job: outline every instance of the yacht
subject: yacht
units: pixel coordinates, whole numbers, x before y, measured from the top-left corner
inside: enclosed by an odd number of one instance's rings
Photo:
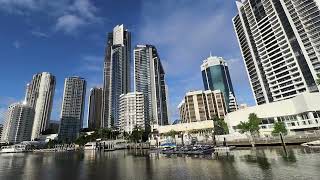
[[[315,140],[317,141],[313,141],[301,144],[301,146],[303,146],[313,148],[320,148],[320,140]]]
[[[1,151],[0,152],[3,153],[15,153],[28,152],[27,145],[17,144],[18,145],[5,146],[1,147]]]
[[[96,150],[97,148],[97,143],[95,142],[89,142],[84,145],[84,150]]]
[[[117,150],[126,149],[127,147],[127,141],[125,140],[115,140],[115,142],[114,149]]]

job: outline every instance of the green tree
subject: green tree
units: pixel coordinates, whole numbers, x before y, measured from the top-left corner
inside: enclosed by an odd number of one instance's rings
[[[130,140],[136,143],[140,141],[141,139],[142,141],[142,136],[144,132],[139,127],[135,126],[130,136]]]
[[[125,131],[122,132],[122,137],[125,139],[129,139],[130,136],[129,133],[128,133]]]
[[[252,136],[254,136],[259,135],[259,131],[260,127],[259,126],[261,122],[261,118],[260,120],[255,113],[251,113],[250,115],[249,113],[249,117],[247,122],[243,122],[241,121],[239,125],[236,127],[241,130],[239,131],[242,133],[248,133]]]
[[[176,141],[175,137],[178,133],[179,135],[179,132],[172,130],[170,130],[167,134],[166,132],[166,136],[167,136],[171,137],[174,141],[176,144]]]
[[[51,140],[51,138],[47,144],[47,146],[49,149],[54,148],[55,145],[58,144],[57,140]]]
[[[224,135],[229,133],[228,125],[227,124],[224,120],[217,117],[216,116],[213,120],[214,126],[214,131],[215,135]]]
[[[80,136],[75,140],[75,144],[78,144],[79,146],[83,146],[88,142],[88,138],[86,136],[82,135]]]
[[[287,131],[288,132],[284,123],[285,122],[277,122],[275,123],[274,124],[274,128],[272,132],[272,135],[276,136],[277,135],[280,133],[284,134],[282,135],[287,135]]]

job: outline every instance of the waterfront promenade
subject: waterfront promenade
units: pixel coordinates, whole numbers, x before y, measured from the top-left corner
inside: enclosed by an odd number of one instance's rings
[[[194,180],[251,180],[274,179],[315,180],[319,179],[320,174],[319,169],[320,154],[319,150],[300,147],[288,146],[288,154],[286,155],[281,147],[263,147],[239,149],[233,151],[228,155],[211,156],[166,155],[155,153],[150,153],[146,150],[123,150],[108,152],[93,151],[75,152],[35,153],[0,154],[0,179],[9,180],[53,180],[57,179],[62,180],[68,180],[72,179],[83,180],[87,180],[91,179],[98,180],[108,179],[127,180],[169,180],[173,179]]]
[[[306,135],[286,136],[284,136],[284,140],[285,144],[290,145],[300,145],[303,143],[318,140],[320,139],[320,134],[306,134]],[[275,136],[277,137],[268,137],[258,138],[254,138],[254,142],[255,146],[281,146],[282,144],[281,140],[279,136]],[[231,146],[242,147],[249,147],[253,145],[249,139],[234,139],[236,140],[227,141],[227,145]],[[217,145],[223,145],[223,140],[221,139],[219,140],[217,140]]]

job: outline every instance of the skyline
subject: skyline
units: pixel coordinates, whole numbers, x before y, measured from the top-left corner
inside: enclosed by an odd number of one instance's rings
[[[87,97],[92,86],[102,86],[104,50],[107,34],[116,24],[124,24],[132,33],[132,47],[138,44],[151,44],[156,46],[163,62],[169,88],[170,112],[171,116],[170,122],[178,118],[178,106],[187,91],[203,89],[200,66],[203,60],[208,57],[210,50],[215,55],[224,57],[230,65],[231,77],[239,104],[243,103],[254,104],[252,94],[232,24],[232,19],[236,14],[236,6],[234,2],[205,1],[200,4],[189,1],[181,1],[141,2],[113,3],[114,11],[118,9],[120,5],[127,4],[123,8],[131,8],[135,10],[116,16],[108,11],[107,3],[83,0],[76,0],[70,5],[59,1],[54,5],[42,2],[47,5],[39,5],[27,6],[20,3],[18,10],[22,7],[29,15],[23,15],[13,11],[18,4],[0,1],[0,5],[6,3],[11,10],[5,10],[6,5],[0,7],[0,19],[6,19],[8,25],[0,30],[3,38],[0,48],[4,50],[0,55],[3,65],[0,72],[3,77],[7,77],[9,73],[11,78],[2,78],[1,83],[7,85],[0,90],[0,113],[7,109],[10,103],[23,100],[25,87],[30,78],[38,72],[48,71],[57,77],[57,85],[54,100],[54,104],[51,119],[59,119],[61,108],[64,78],[75,75],[85,78],[88,82],[87,91]],[[87,19],[87,23],[75,25],[76,27],[68,25],[62,26],[62,19],[68,14]],[[51,14],[50,7],[61,6],[74,8],[62,8],[67,10],[59,15],[59,11]],[[49,8],[50,13],[44,13],[42,7]],[[47,17],[34,18],[38,14],[45,14]],[[52,26],[44,26],[48,22],[56,23]],[[84,125],[86,126],[87,114],[84,117]],[[88,106],[88,98],[86,97],[86,106]],[[12,60],[4,62],[7,58]],[[33,17],[31,23],[29,17]],[[221,27],[226,31],[220,31]],[[106,17],[111,18],[105,21]],[[133,63],[130,68],[133,69]]]

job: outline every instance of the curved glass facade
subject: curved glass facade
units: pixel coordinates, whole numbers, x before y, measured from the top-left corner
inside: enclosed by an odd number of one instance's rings
[[[230,108],[229,106],[230,100],[229,98],[230,92],[234,95],[233,87],[232,84],[228,68],[225,64],[221,62],[219,65],[215,65],[207,67],[203,70],[202,71],[202,76],[205,90],[219,90],[223,92],[227,106],[228,113],[229,111],[230,113]]]

